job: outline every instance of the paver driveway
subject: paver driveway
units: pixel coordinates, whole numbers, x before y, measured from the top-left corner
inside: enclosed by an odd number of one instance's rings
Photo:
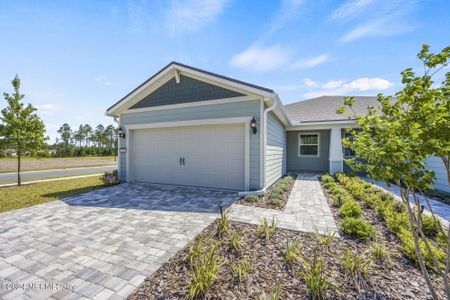
[[[130,183],[90,192],[82,195],[10,212],[0,214],[0,299],[74,299],[83,297],[97,299],[117,299],[126,297],[150,274],[186,244],[217,217],[218,207],[230,205],[237,196],[235,192],[194,188]],[[26,284],[15,289],[5,283]]]

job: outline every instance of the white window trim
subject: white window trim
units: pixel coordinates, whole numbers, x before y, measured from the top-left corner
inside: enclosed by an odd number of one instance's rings
[[[298,149],[298,156],[301,157],[320,157],[320,133],[318,132],[304,132],[298,134],[298,141],[297,145]],[[301,143],[300,145],[302,135],[317,135],[318,137],[318,143],[316,144],[302,144],[304,145],[308,145],[313,146],[317,145],[317,150],[318,148],[317,155],[302,155],[300,151],[300,149]]]
[[[254,116],[249,116],[245,117],[234,117],[228,118],[206,119],[179,121],[170,122],[152,123],[133,124],[124,126],[126,131],[126,181],[131,183],[134,179],[131,165],[131,151],[130,146],[134,130],[145,129],[167,128],[174,127],[194,126],[209,125],[243,124],[244,124],[245,136],[245,149],[244,153],[245,167],[245,180],[244,185],[245,191],[249,191],[250,187],[250,123],[253,117]]]

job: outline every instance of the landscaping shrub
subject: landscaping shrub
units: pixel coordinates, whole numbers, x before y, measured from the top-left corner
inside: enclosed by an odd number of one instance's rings
[[[261,223],[257,228],[257,233],[258,237],[263,238],[266,240],[264,241],[269,241],[270,237],[271,234],[275,232],[276,228],[276,222],[274,217],[272,220],[272,222],[271,227],[268,223],[266,218],[264,218]]]
[[[245,246],[245,242],[244,241],[241,237],[240,233],[238,230],[234,230],[230,235],[230,241],[229,239],[230,249],[234,251],[238,251],[244,247]]]
[[[245,198],[246,201],[249,202],[253,203],[258,201],[260,197],[256,195],[247,195]]]
[[[102,175],[102,180],[106,187],[107,186],[111,186],[119,183],[118,174],[118,170],[114,170],[111,172],[105,172],[103,176]]]
[[[350,235],[360,238],[369,238],[373,236],[375,232],[373,227],[369,222],[365,220],[360,218],[347,217],[342,220],[342,227],[344,232]]]
[[[315,300],[324,299],[327,290],[334,286],[325,276],[325,269],[326,271],[324,259],[319,256],[316,250],[311,258],[308,262],[301,254],[300,259],[302,263],[302,271],[299,272],[299,274],[305,281],[307,285],[308,289],[310,293],[311,299]]]
[[[286,249],[284,255],[284,257],[287,263],[289,264],[293,264],[297,262],[300,257],[300,251],[301,245],[299,241],[295,241],[291,242],[287,241],[286,244]]]
[[[372,261],[367,257],[363,254],[354,253],[353,251],[347,250],[341,258],[343,268],[345,273],[349,275],[358,290],[364,285],[365,279],[372,265]]]
[[[329,190],[336,187],[337,186],[339,186],[334,182],[325,182],[327,183],[323,183],[323,187],[328,190]]]
[[[366,207],[371,208],[373,208],[380,204],[381,200],[379,196],[377,194],[371,193],[373,194],[368,194],[361,198],[361,199]]]
[[[428,237],[435,237],[438,232],[439,221],[436,221],[433,217],[433,216],[426,214],[422,214],[422,227],[424,234]]]
[[[418,263],[418,260],[415,248],[413,237],[411,232],[407,230],[402,229],[398,235],[402,242],[402,249],[408,258],[409,258],[416,263]],[[429,253],[423,240],[419,240],[419,246],[423,255],[426,266],[433,269],[434,265],[430,253]],[[445,268],[444,262],[446,258],[446,254],[441,249],[437,248],[430,244],[431,251],[437,260],[440,264],[441,269]]]
[[[321,181],[324,183],[335,182],[334,178],[332,176],[328,175],[322,175],[321,177]]]
[[[220,243],[215,243],[211,241],[206,253],[202,253],[195,261],[192,266],[193,272],[191,281],[188,287],[188,296],[193,299],[204,297],[207,291],[212,285],[217,278],[218,273],[224,262],[222,261],[220,256],[215,253]]]
[[[388,260],[391,254],[392,253],[388,251],[386,246],[383,242],[379,242],[373,241],[375,242],[372,242],[369,249],[372,257],[374,260],[375,261],[382,262]]]
[[[231,269],[233,276],[239,284],[241,284],[248,279],[249,275],[253,272],[253,266],[252,262],[246,259],[244,259],[241,261],[236,262],[231,265]]]
[[[396,212],[400,213],[402,212],[406,212],[406,208],[405,204],[398,200],[394,200],[393,202],[392,200],[392,209]]]
[[[436,242],[440,248],[444,250],[445,251],[447,250],[448,240],[448,236],[445,234],[441,232],[438,232],[436,235]]]
[[[339,213],[343,218],[348,217],[359,217],[362,213],[363,212],[360,206],[356,201],[352,200],[349,200],[344,202],[339,210]]]
[[[385,214],[385,217],[386,225],[388,229],[395,233],[399,233],[401,229],[409,230],[409,223],[408,216],[406,212],[398,212],[392,208],[392,205]]]

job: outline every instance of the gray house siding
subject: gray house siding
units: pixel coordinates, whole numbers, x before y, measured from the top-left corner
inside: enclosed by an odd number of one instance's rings
[[[145,112],[127,113],[121,115],[121,123],[125,128],[129,125],[134,124],[182,121],[208,119],[236,117],[253,116],[255,117],[257,124],[261,124],[260,115],[260,101],[256,100],[221,104],[197,106]],[[250,133],[249,138],[249,181],[250,189],[255,190],[260,189],[260,129],[256,134]],[[122,153],[120,161],[120,172],[122,180],[126,180],[126,154]],[[123,139],[120,147],[125,147]]]
[[[330,134],[330,130],[309,130],[305,131],[288,131],[286,137],[287,135],[287,171],[302,171],[325,172],[329,172],[329,150]],[[299,141],[299,133],[320,133],[319,146],[319,157],[305,157],[299,156],[299,151],[298,147]]]
[[[267,134],[266,157],[266,186],[269,187],[278,180],[281,176],[285,174],[286,150],[286,134],[285,129],[283,125],[275,115],[272,111],[267,114]]]
[[[186,103],[196,101],[204,101],[225,98],[244,96],[243,94],[217,86],[185,76],[180,75],[180,82],[176,83],[175,77],[171,79],[153,92],[131,107],[131,109],[147,107],[151,107],[165,105]]]

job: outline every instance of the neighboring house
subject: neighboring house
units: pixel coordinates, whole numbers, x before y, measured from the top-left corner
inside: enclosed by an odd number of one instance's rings
[[[278,96],[273,90],[174,62],[173,61],[108,109],[106,115],[113,116],[119,123],[122,134],[119,145],[119,176],[121,180],[232,189],[243,191],[264,191],[288,171],[334,172],[345,171],[344,156],[352,156],[351,151],[342,148],[343,128],[357,125],[346,116],[336,114],[336,109],[343,104],[343,96],[324,96],[287,105],[283,105]],[[368,105],[376,104],[376,97],[358,97],[354,109],[359,113],[364,113]]]

